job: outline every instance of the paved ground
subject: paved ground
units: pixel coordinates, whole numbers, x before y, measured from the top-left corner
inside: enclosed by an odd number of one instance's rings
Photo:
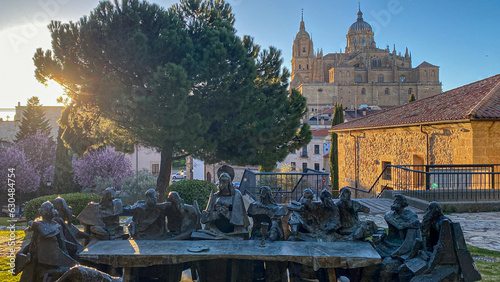
[[[484,212],[482,213],[453,213],[446,216],[454,222],[459,222],[462,228],[467,243],[473,246],[491,250],[500,251],[500,212]],[[358,200],[371,208],[370,214],[360,214],[360,218],[372,220],[379,226],[383,227],[387,227],[384,217],[385,212],[389,211],[393,200],[389,199],[363,199],[365,200]],[[410,206],[409,208],[415,212],[419,217],[421,221],[424,211]]]

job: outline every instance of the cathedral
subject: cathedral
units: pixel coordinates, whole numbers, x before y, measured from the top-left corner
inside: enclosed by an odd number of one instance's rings
[[[312,111],[330,106],[336,101],[342,102],[344,107],[353,109],[363,105],[395,106],[407,103],[412,92],[417,100],[441,93],[441,84],[439,80],[439,67],[424,61],[416,67],[412,67],[411,55],[406,47],[404,55],[396,52],[395,46],[391,52],[388,45],[385,49],[377,48],[372,27],[363,20],[363,14],[360,9],[357,14],[357,19],[349,28],[346,36],[347,44],[344,52],[323,54],[322,49],[314,52],[313,42],[306,28],[302,17],[299,31],[294,38],[291,65],[292,70],[290,86],[299,90],[307,99],[309,107]]]

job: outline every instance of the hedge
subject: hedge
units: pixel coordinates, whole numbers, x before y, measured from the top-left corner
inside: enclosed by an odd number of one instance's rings
[[[175,183],[167,187],[167,195],[168,197],[168,192],[177,191],[186,204],[192,205],[194,202],[194,200],[197,200],[200,210],[204,210],[205,209],[209,199],[211,191],[217,191],[217,186],[213,183],[207,181],[199,180],[183,180]]]
[[[57,194],[44,196],[33,199],[29,201],[25,207],[25,216],[28,221],[33,220],[38,217],[38,210],[43,203],[47,201],[53,202],[53,200],[59,196],[65,199],[67,205],[72,207],[73,215],[76,216],[87,206],[90,201],[99,202],[101,197],[97,194],[85,193],[70,193],[68,194]]]

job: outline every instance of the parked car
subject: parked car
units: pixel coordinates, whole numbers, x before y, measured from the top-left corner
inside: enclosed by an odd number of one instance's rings
[[[186,176],[184,172],[182,171],[178,172],[177,172],[173,174],[172,175],[172,179],[186,179]]]

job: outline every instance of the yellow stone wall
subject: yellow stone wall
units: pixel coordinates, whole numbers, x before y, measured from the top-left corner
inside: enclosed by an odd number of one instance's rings
[[[483,163],[496,163],[496,164],[500,163],[500,121],[472,121],[473,142],[473,161],[478,164]]]
[[[363,130],[339,132],[339,177],[340,187],[347,186],[369,189],[383,170],[385,161],[395,165],[413,165],[416,159],[422,160],[424,164],[465,164],[478,163],[475,156],[478,151],[473,145],[479,142],[492,145],[489,147],[481,148],[483,152],[496,150],[500,154],[500,142],[491,141],[485,142],[484,138],[478,139],[470,123],[457,123],[427,126],[415,126],[383,129]],[[492,126],[475,126],[488,131],[489,136],[500,136],[500,122]],[[490,156],[491,161],[496,160],[496,164],[500,162],[498,158]],[[378,192],[380,187],[375,187]]]

